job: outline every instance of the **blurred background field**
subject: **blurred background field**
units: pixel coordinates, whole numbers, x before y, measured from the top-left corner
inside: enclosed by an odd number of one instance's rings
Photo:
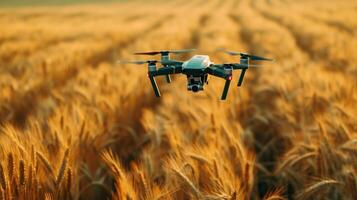
[[[357,1],[338,0],[213,0],[209,1],[159,0],[142,1],[138,0],[99,1],[89,0],[48,1],[40,0],[1,0],[0,7],[0,199],[238,199],[356,199],[357,195],[357,7]],[[215,63],[239,60],[214,50],[221,48],[252,53],[276,59],[274,63],[267,63],[265,68],[248,70],[242,88],[232,84],[226,102],[219,99],[224,82],[212,76],[204,91],[196,94],[186,91],[186,77],[177,75],[171,84],[167,84],[164,78],[157,80],[163,96],[156,99],[146,76],[146,67],[115,64],[118,59],[144,59],[148,57],[133,57],[132,52],[139,51],[184,48],[197,48],[198,52],[174,57],[178,59],[186,59],[195,54],[208,53]],[[238,80],[238,72],[233,75],[233,83]]]
[[[115,3],[129,1],[127,0],[101,0],[103,1],[95,0],[2,0],[1,2],[0,0],[0,5],[6,7],[15,7],[34,6],[62,6],[67,5],[69,6],[79,4],[101,3]]]

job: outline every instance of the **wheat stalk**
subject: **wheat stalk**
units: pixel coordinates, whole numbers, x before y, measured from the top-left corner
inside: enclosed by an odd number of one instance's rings
[[[306,199],[310,197],[314,194],[315,194],[321,190],[329,186],[334,185],[341,184],[337,181],[333,180],[323,180],[318,182],[317,182],[300,192],[297,196],[298,199]]]
[[[125,194],[132,185],[139,184],[137,194],[150,193],[154,197],[166,190],[173,191],[166,199],[194,198],[195,189],[208,199],[258,199],[266,184],[272,187],[284,182],[289,197],[305,186],[308,200],[326,194],[326,199],[353,199],[356,187],[356,136],[356,123],[357,87],[356,80],[357,42],[354,32],[356,21],[356,5],[331,1],[322,4],[302,3],[259,1],[207,1],[195,0],[190,3],[178,0],[159,5],[142,3],[138,6],[124,3],[118,6],[95,6],[78,9],[74,7],[69,10],[60,8],[16,9],[12,12],[0,9],[1,23],[6,27],[1,27],[0,48],[1,77],[0,88],[0,123],[3,127],[0,136],[0,156],[4,157],[0,165],[0,199],[73,199],[65,193],[71,191],[80,199],[86,199],[86,195],[101,199],[117,197],[98,196],[104,193],[116,193],[118,199],[130,199]],[[203,95],[194,96],[172,87],[167,97],[157,103],[149,90],[150,84],[140,84],[144,73],[132,76],[136,71],[128,67],[118,70],[114,69],[111,57],[122,56],[143,44],[140,48],[174,48],[193,44],[203,49],[227,46],[272,54],[281,60],[276,63],[282,67],[271,68],[270,73],[249,71],[246,81],[253,81],[253,86],[246,85],[242,90],[231,90],[235,96],[225,103],[217,101],[219,86],[211,84]],[[156,142],[141,150],[133,157],[127,154],[130,149],[139,145],[141,135],[145,138],[156,138]],[[312,184],[309,178],[317,176],[338,180],[344,187],[328,188],[336,184]],[[101,154],[100,149],[111,146],[114,150],[105,160],[109,170],[102,170],[98,158]],[[178,156],[180,167],[174,166],[177,172],[165,173],[173,166],[161,166],[170,155]],[[65,157],[66,146],[70,146],[75,156],[73,168]],[[253,148],[258,156],[257,163],[249,160],[248,148]],[[147,168],[125,170],[125,167],[138,161]],[[85,34],[72,27],[78,21],[84,21]],[[119,122],[134,138],[126,138],[122,128],[114,128]],[[281,199],[282,195],[272,192],[265,199]],[[88,165],[86,173],[77,173],[77,166]],[[212,55],[212,60],[228,61],[228,57]],[[199,149],[203,156],[192,154],[192,150],[198,145]],[[98,20],[85,20],[104,13],[105,17]],[[57,32],[56,24],[49,21],[61,21],[61,31]],[[148,10],[156,14],[146,19],[145,15]],[[185,170],[187,165],[192,168],[193,176]],[[62,152],[58,161],[52,154]],[[121,22],[114,26],[110,26],[116,18]],[[317,5],[324,12],[315,13]],[[345,10],[332,19],[330,15]],[[332,70],[326,68],[330,66],[339,66]],[[39,32],[49,33],[34,37]],[[323,193],[325,187],[332,191]],[[42,151],[42,158],[35,150]],[[120,76],[123,71],[129,76]],[[10,149],[12,158],[7,154]],[[171,40],[175,31],[175,40]],[[19,34],[19,29],[26,34]],[[183,164],[189,162],[196,165]]]
[[[61,181],[63,180],[67,165],[68,161],[69,153],[69,149],[66,149],[66,150],[63,157],[59,171],[56,178],[56,184],[57,186],[60,185]]]
[[[26,172],[24,160],[21,159],[19,165],[19,180],[21,185],[25,185],[25,179],[26,181],[25,172]]]
[[[124,175],[124,173],[121,169],[121,168],[118,163],[116,158],[112,152],[110,151],[106,151],[101,153],[102,158],[104,159],[109,166],[111,170],[114,174],[116,176],[120,178]]]
[[[0,200],[5,200],[5,193],[2,187],[0,187]]]
[[[4,170],[2,165],[0,162],[0,182],[2,189],[6,190],[6,179]]]
[[[149,195],[150,193],[149,185],[148,184],[144,174],[136,165],[134,167],[136,172],[139,176],[139,179],[143,187],[145,196]]]
[[[203,164],[210,164],[210,161],[203,156],[192,153],[189,153],[188,156],[189,156],[193,159],[198,161],[199,162]]]
[[[278,189],[274,189],[274,190],[269,192],[265,195],[263,199],[266,200],[284,200],[286,199],[282,196],[283,190],[283,188],[276,188]]]
[[[11,182],[14,172],[14,158],[12,153],[9,153],[8,156],[8,168],[7,166],[8,172],[8,177]]]
[[[45,200],[53,200],[53,195],[49,193],[45,193]]]
[[[70,194],[72,183],[72,172],[71,168],[68,168],[66,178],[66,182],[67,190]]]
[[[33,175],[34,171],[32,165],[29,165],[28,170],[28,181],[27,179],[28,184],[28,188],[30,188],[31,189],[33,181],[34,173]]]
[[[52,175],[54,174],[53,171],[52,167],[50,163],[40,152],[36,152],[37,158],[39,158],[42,163],[44,164],[45,168],[47,171],[48,172]]]
[[[308,153],[307,153],[303,155],[299,156],[294,159],[290,161],[289,167],[291,167],[295,165],[297,163],[303,160],[307,159],[311,157],[316,156],[316,152],[310,152]]]
[[[273,194],[275,195],[272,195],[264,199],[265,200],[285,200],[285,198],[279,195]]]
[[[179,178],[187,185],[188,185],[191,190],[195,195],[197,198],[201,199],[202,197],[202,195],[198,188],[186,177],[183,173],[176,169],[172,169]]]

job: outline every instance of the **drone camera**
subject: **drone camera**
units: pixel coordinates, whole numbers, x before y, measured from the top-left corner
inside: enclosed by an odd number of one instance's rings
[[[189,76],[188,79],[188,87],[187,87],[189,91],[197,92],[201,90],[203,90],[203,81],[204,77],[199,77]]]
[[[200,87],[196,84],[192,86],[192,91],[194,92],[198,92],[199,88]]]
[[[203,90],[203,86],[200,84],[191,84],[189,85],[188,86],[188,90],[190,91],[197,92],[201,90]]]

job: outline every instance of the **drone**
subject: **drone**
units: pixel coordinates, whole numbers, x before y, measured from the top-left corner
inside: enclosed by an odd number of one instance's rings
[[[241,70],[240,73],[237,86],[240,87],[242,84],[246,70],[251,67],[260,67],[260,65],[251,65],[249,61],[274,61],[271,59],[245,53],[222,50],[226,53],[233,56],[240,56],[240,63],[232,63],[214,64],[210,59],[208,55],[194,55],[189,60],[183,61],[170,59],[170,54],[180,54],[195,51],[195,49],[184,49],[182,50],[164,50],[160,51],[138,52],[133,55],[148,55],[152,56],[161,54],[161,60],[124,61],[118,61],[118,63],[124,64],[128,63],[141,65],[146,63],[148,67],[148,78],[149,78],[154,92],[157,98],[161,96],[160,91],[157,85],[155,77],[160,76],[165,76],[167,83],[171,83],[171,79],[170,75],[175,74],[183,74],[187,76],[187,87],[188,91],[197,92],[204,90],[204,84],[208,84],[208,76],[211,75],[224,79],[225,83],[221,97],[221,100],[226,100],[232,77],[233,70]],[[161,66],[156,66],[159,62]]]

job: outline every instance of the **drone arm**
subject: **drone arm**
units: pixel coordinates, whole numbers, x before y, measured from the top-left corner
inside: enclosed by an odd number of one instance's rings
[[[175,66],[165,67],[157,69],[156,70],[156,66],[153,65],[151,69],[149,68],[148,76],[149,78],[155,94],[158,97],[162,96],[161,95],[156,82],[155,77],[155,76],[159,76],[163,75],[166,76],[166,79],[170,84],[171,80],[169,74],[181,73],[181,67]]]
[[[221,96],[221,100],[226,100],[227,95],[229,90],[230,83],[232,78],[232,70],[234,70],[230,67],[226,68],[221,68],[224,66],[222,65],[211,65],[211,66],[207,68],[209,74],[225,79],[225,83],[223,91]]]
[[[169,74],[172,74],[172,69],[168,67],[163,67],[165,68],[161,68],[157,70],[154,72],[155,76],[160,76],[164,75],[166,78],[167,83],[171,83],[171,78]]]
[[[173,74],[181,73],[182,71],[182,70],[181,66],[167,66],[169,67],[164,67],[160,68],[155,71],[154,71],[151,73],[155,76],[159,76]]]
[[[248,65],[248,60],[246,59],[241,59],[241,63],[232,63],[231,66],[233,70],[238,70],[240,69],[241,71],[239,77],[237,86],[240,87],[242,85],[245,73],[248,68],[249,64]]]
[[[224,69],[219,66],[224,66],[222,65],[211,65],[211,66],[207,68],[207,72],[212,75],[218,77],[225,79],[227,78],[227,74],[226,74]]]
[[[241,70],[246,69],[248,68],[247,65],[243,65],[238,63],[235,63],[231,64],[231,65],[234,70],[243,69]]]
[[[170,60],[169,56],[165,57],[163,56],[161,61],[162,65],[166,67],[167,69],[167,67],[175,69],[173,71],[173,72],[169,70],[168,74],[165,75],[166,79],[167,84],[168,83],[171,83],[171,78],[169,74],[181,73],[182,69],[181,71],[182,62],[180,61],[174,60]]]

